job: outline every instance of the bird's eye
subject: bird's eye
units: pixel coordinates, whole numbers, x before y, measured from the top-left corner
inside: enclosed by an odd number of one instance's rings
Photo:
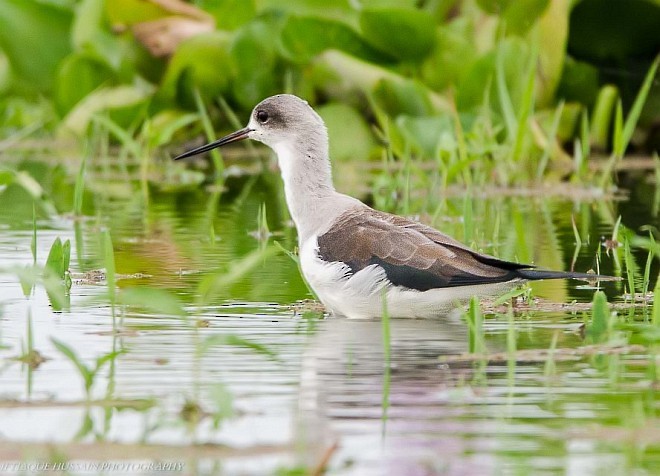
[[[256,116],[259,122],[263,124],[265,124],[269,119],[269,114],[265,111],[261,110],[257,112]]]

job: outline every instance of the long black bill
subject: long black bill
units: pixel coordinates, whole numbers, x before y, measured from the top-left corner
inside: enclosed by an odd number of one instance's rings
[[[215,141],[186,152],[174,158],[174,160],[179,160],[206,152],[226,144],[242,140],[248,138],[248,134],[253,130],[245,126],[245,128],[239,130]]]

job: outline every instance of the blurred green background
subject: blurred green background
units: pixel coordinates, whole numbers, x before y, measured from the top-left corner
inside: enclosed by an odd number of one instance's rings
[[[136,136],[150,120],[150,130],[167,130],[149,143],[156,147],[194,136],[202,127],[189,113],[200,111],[195,99],[198,92],[217,128],[230,129],[229,112],[244,120],[249,110],[264,97],[281,92],[294,92],[318,106],[332,133],[334,159],[374,157],[376,142],[385,140],[396,153],[411,152],[430,157],[456,145],[456,118],[468,136],[486,120],[491,145],[508,141],[515,147],[516,122],[534,125],[518,153],[526,158],[540,157],[547,148],[545,137],[552,131],[565,145],[580,134],[580,112],[587,111],[590,144],[597,150],[610,150],[617,102],[620,98],[625,116],[660,48],[660,0],[427,0],[292,0],[0,0],[0,139],[17,134],[56,134],[60,137],[84,137],[97,114],[106,114],[116,125]],[[636,149],[647,153],[657,150],[660,139],[660,88],[654,80],[632,142]],[[551,150],[550,165],[563,158],[560,150]],[[554,129],[549,124],[555,112],[560,121]]]

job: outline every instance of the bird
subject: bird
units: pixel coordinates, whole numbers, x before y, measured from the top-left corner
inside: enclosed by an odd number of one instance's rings
[[[591,280],[602,277],[594,274],[536,269],[533,265],[511,262],[478,252],[432,227],[411,219],[377,210],[352,197],[337,191],[333,185],[327,129],[323,120],[307,101],[290,94],[279,94],[264,99],[253,108],[247,126],[224,137],[175,157],[179,160],[209,151],[218,147],[249,138],[269,146],[276,154],[284,186],[286,202],[297,231],[300,266],[305,280],[331,315],[362,319],[382,318],[384,314],[397,318],[430,318],[442,316],[474,296],[483,297],[504,293],[527,281],[569,278]]]

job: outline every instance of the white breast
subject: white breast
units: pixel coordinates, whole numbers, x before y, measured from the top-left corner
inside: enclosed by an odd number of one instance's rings
[[[452,287],[419,291],[393,285],[387,278],[384,269],[377,265],[371,265],[354,274],[346,264],[339,262],[326,263],[318,256],[318,243],[317,236],[311,236],[301,245],[300,258],[303,275],[321,301],[332,314],[353,318],[377,318],[382,317],[385,302],[389,316],[400,318],[423,318],[440,317],[467,301],[473,296],[486,296],[501,293],[520,284],[517,280],[494,284]]]

